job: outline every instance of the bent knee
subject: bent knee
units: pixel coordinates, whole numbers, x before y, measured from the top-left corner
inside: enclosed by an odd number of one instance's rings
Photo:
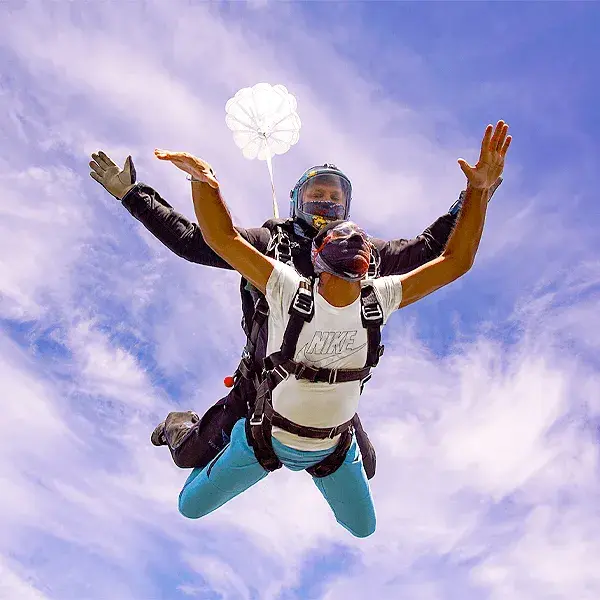
[[[374,533],[376,529],[376,525],[374,522],[371,526],[363,528],[350,530],[353,535],[358,538],[364,538],[368,537]]]
[[[339,522],[340,524],[346,528],[352,535],[358,538],[364,538],[368,537],[374,533],[376,529],[376,521],[375,517],[371,518],[368,518],[363,521],[359,523],[354,522],[353,524]]]
[[[178,509],[180,514],[185,517],[191,519],[198,519],[201,515],[187,502],[180,497],[178,505]]]
[[[178,507],[179,513],[183,516],[189,519],[196,519],[200,518],[206,514],[211,511],[203,510],[203,507],[199,505],[198,501],[192,501],[186,493],[185,495],[185,490],[179,495]]]

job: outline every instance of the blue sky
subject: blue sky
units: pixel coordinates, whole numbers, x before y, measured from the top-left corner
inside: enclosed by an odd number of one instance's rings
[[[0,393],[4,413],[0,423],[0,598],[25,600],[270,599],[406,598],[412,600],[594,600],[600,596],[600,535],[597,426],[600,412],[598,211],[596,174],[599,170],[598,6],[594,3],[192,3],[186,2],[58,3],[4,2],[0,22]],[[225,392],[221,379],[235,367],[243,343],[236,275],[187,263],[162,246],[88,175],[89,153],[102,148],[120,164],[131,153],[141,180],[153,186],[180,212],[193,218],[188,182],[177,169],[153,158],[154,147],[190,151],[212,162],[238,224],[259,225],[270,213],[270,186],[265,165],[243,159],[224,122],[224,103],[239,89],[262,81],[284,84],[297,97],[302,126],[299,144],[273,162],[280,212],[287,212],[286,193],[306,167],[323,161],[338,163],[354,183],[353,218],[379,238],[413,237],[449,208],[465,184],[456,158],[475,161],[484,125],[503,117],[514,135],[503,183],[492,202],[475,268],[460,281],[393,316],[386,330],[386,356],[362,398],[361,415],[378,454],[378,473],[372,484],[378,517],[377,533],[358,541],[337,525],[309,477],[281,471],[201,521],[187,521],[177,513],[177,495],[188,474],[172,465],[167,451],[149,444],[152,427],[171,409],[205,410]]]

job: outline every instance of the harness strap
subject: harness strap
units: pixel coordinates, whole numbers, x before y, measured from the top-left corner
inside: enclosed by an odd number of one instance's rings
[[[270,422],[266,420],[258,427],[252,427],[248,418],[245,424],[246,437],[259,463],[266,470],[272,472],[282,467],[282,464],[273,449],[271,437],[271,431],[272,427]],[[343,463],[352,442],[354,431],[353,426],[350,427],[340,434],[340,438],[333,452],[320,462],[305,470],[312,476],[318,478],[326,477],[336,471]]]
[[[370,373],[370,367],[364,367],[360,369],[340,369],[314,368],[302,363],[291,360],[287,360],[277,364],[278,370],[284,369],[288,374],[292,374],[298,379],[303,379],[313,382],[330,383],[328,384],[344,383],[352,381],[361,381],[367,378]]]
[[[367,277],[370,279],[374,279],[380,276],[380,270],[381,258],[380,254],[378,250],[372,242],[369,242],[370,248],[370,256],[368,272]]]
[[[336,471],[344,461],[352,440],[354,418],[342,424],[332,428],[316,428],[298,425],[275,412],[270,401],[271,390],[268,380],[263,380],[259,386],[255,408],[251,418],[246,420],[245,426],[247,438],[259,463],[266,471],[274,471],[281,468],[282,464],[274,451],[272,443],[272,427],[277,426],[284,430],[302,437],[307,437],[315,439],[331,439],[340,434],[340,438],[333,453],[312,467],[305,469],[315,477],[324,477]]]
[[[361,318],[363,326],[367,331],[367,357],[366,366],[371,367],[376,367],[384,351],[384,347],[381,343],[381,329],[384,319],[384,315],[372,285],[364,285],[361,290]]]
[[[283,336],[283,340],[280,353],[284,359],[291,359],[295,356],[298,340],[304,324],[311,321],[314,315],[314,301],[312,284],[304,280],[301,280],[297,291],[288,310],[290,316]]]
[[[251,425],[250,419],[246,419],[245,425],[246,435],[248,442],[252,447],[256,458],[260,465],[266,470],[272,472],[282,467],[282,464],[273,449],[271,437],[271,425],[269,421],[265,421],[258,426]]]
[[[273,425],[298,436],[316,439],[322,439],[333,438],[349,428],[352,423],[352,419],[337,426],[326,428],[319,428],[301,425],[293,422],[276,412],[271,403],[272,381],[268,375],[259,386],[257,397],[253,413],[250,419],[250,424],[252,428],[257,427],[261,427],[265,421],[269,421]]]
[[[334,452],[315,465],[306,469],[309,474],[314,477],[319,478],[325,477],[336,471],[343,463],[352,442],[353,435],[354,431],[352,426],[342,433]]]
[[[264,295],[260,294],[255,303],[253,309],[252,319],[250,323],[246,323],[243,318],[242,325],[247,337],[247,342],[234,378],[239,375],[247,379],[256,379],[256,367],[254,363],[257,341],[261,331],[269,314],[269,309],[268,304]],[[277,224],[264,254],[273,257],[277,260],[293,266],[292,247],[292,243],[290,237],[281,224]]]
[[[284,417],[278,413],[274,412],[271,418],[271,424],[293,434],[303,437],[314,439],[332,439],[346,431],[352,426],[353,418],[337,426],[329,428],[320,428],[301,425],[295,423]]]

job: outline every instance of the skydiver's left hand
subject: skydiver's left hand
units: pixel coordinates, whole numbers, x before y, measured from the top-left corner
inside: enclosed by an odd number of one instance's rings
[[[508,125],[501,120],[497,122],[495,129],[490,125],[487,126],[482,142],[479,159],[477,163],[474,167],[470,165],[462,158],[458,160],[459,165],[466,176],[470,187],[476,189],[490,189],[502,174],[504,166],[505,157],[512,140],[511,136],[507,135],[508,131]]]
[[[215,189],[220,187],[212,168],[207,162],[186,152],[174,152],[158,149],[154,149],[155,156],[160,160],[165,160],[169,161],[182,170],[192,176],[193,179],[207,183]]]

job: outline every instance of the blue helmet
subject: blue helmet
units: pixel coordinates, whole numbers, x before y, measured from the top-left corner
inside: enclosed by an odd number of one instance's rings
[[[313,167],[304,172],[290,193],[290,217],[296,220],[302,220],[317,231],[330,222],[347,219],[349,214],[352,192],[351,182],[345,174],[333,164],[326,164]]]

